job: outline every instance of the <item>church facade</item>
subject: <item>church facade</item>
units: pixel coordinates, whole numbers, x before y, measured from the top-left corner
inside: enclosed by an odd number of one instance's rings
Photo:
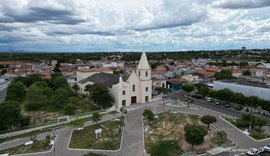
[[[108,87],[115,100],[115,108],[119,108],[131,105],[131,104],[142,103],[148,102],[152,100],[152,86],[151,73],[151,69],[148,62],[147,57],[145,52],[143,52],[141,56],[140,61],[138,65],[136,70],[131,73],[129,77],[125,78],[119,75],[115,75],[111,73],[105,72],[101,72],[90,74],[90,76],[79,81],[78,82],[79,87],[82,94],[84,93],[84,89],[87,84],[91,85],[95,83],[99,83],[103,84]]]
[[[120,78],[119,76],[119,83],[115,85],[112,86],[111,91],[111,92],[115,99],[116,107],[119,108],[131,105],[131,104],[148,102],[152,100],[152,89],[151,70],[145,52],[143,52],[139,63],[135,72],[134,70],[129,77],[124,81],[121,76]]]

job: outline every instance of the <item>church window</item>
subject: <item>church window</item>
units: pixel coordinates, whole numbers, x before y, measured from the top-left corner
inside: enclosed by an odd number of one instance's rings
[[[148,71],[146,71],[145,76],[148,77]]]
[[[132,88],[133,92],[135,92],[135,85],[133,85]]]
[[[138,72],[139,74],[140,77],[140,71]]]
[[[145,89],[146,93],[148,91],[148,87],[146,87]]]
[[[122,91],[122,95],[125,95],[126,94],[125,91]]]

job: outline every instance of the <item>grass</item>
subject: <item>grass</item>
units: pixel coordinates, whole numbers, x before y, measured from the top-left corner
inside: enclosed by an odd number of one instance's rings
[[[91,153],[87,153],[89,154],[84,154],[84,156],[106,156],[108,155],[101,154]]]
[[[121,139],[122,135],[122,128],[124,124],[124,117],[118,118],[119,121],[115,120],[106,121],[101,123],[86,127],[85,126],[83,130],[75,130],[72,134],[71,140],[69,146],[70,148],[89,149],[111,150],[116,150],[120,148]],[[101,137],[96,138],[95,131],[95,130],[99,128],[102,128],[102,132]]]
[[[191,124],[200,125],[206,128],[207,126],[200,122],[200,118],[198,115],[188,114],[165,112],[165,116],[166,120],[165,121],[166,125],[164,129],[162,128],[162,124],[164,120],[164,113],[157,114],[157,118],[154,119],[154,121],[150,121],[144,120],[145,127],[147,127],[147,131],[144,134],[145,144],[145,148],[148,153],[152,156],[178,156],[184,153],[184,151],[190,151],[192,146],[185,141],[184,130],[184,126],[187,124]],[[213,128],[211,131],[208,131],[208,135],[202,145],[194,146],[194,151],[191,153],[195,155],[205,153],[206,151],[219,146],[222,144],[226,144],[230,147],[232,145],[230,140],[228,139],[226,135],[222,134],[215,134],[220,132]],[[221,135],[224,137],[221,139],[217,139]]]
[[[32,153],[48,151],[52,148],[52,145],[49,145],[49,141],[48,143],[47,139],[42,139],[44,140],[39,140],[34,142],[33,144],[29,145],[27,145],[27,146],[23,144],[24,145],[21,145],[14,147],[6,149],[0,151],[0,153],[9,153],[10,155],[21,154]]]

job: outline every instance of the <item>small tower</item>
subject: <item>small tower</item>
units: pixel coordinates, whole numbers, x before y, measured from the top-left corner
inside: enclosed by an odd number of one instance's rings
[[[141,56],[139,64],[136,71],[137,75],[140,79],[140,80],[144,81],[147,80],[151,80],[151,69],[148,63],[147,56],[146,58],[146,54],[144,51]]]

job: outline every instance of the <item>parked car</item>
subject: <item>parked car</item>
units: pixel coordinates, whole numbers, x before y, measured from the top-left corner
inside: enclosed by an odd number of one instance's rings
[[[214,103],[217,105],[221,105],[221,101],[219,100],[214,100]]]
[[[208,102],[212,102],[213,100],[214,99],[210,97],[206,97],[206,101]]]
[[[264,149],[262,148],[250,148],[246,154],[252,156],[254,156],[258,155],[264,151]]]
[[[203,99],[203,96],[202,96],[198,94],[192,94],[191,97],[194,98],[199,99]]]
[[[269,152],[270,152],[270,143],[265,146],[264,147],[264,151]]]
[[[224,102],[223,105],[224,107],[229,108],[231,107],[231,104],[228,102]]]
[[[244,107],[240,105],[236,105],[234,108],[236,109],[234,110],[242,110],[243,108]]]

